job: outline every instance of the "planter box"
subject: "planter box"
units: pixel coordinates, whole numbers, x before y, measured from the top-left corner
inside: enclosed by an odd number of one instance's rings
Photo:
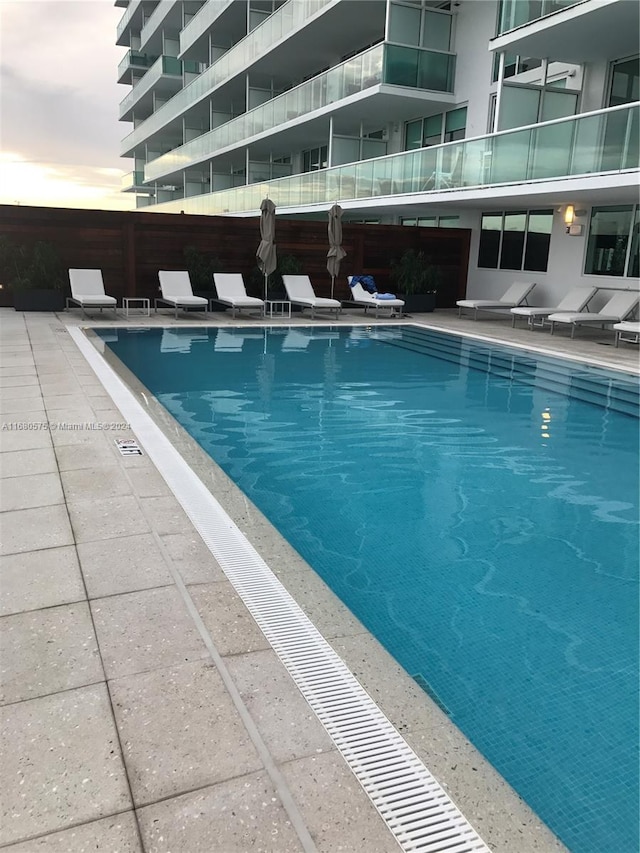
[[[28,289],[13,292],[13,306],[16,311],[23,311],[58,312],[65,310],[65,299],[64,295],[61,291],[50,289]]]
[[[398,294],[398,298],[405,302],[405,313],[429,313],[434,311],[436,302],[436,293],[432,292],[421,294]]]

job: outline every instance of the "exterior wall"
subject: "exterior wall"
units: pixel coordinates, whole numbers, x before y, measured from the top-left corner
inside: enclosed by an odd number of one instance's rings
[[[485,2],[463,2],[459,8],[456,16],[454,48],[457,56],[456,63],[455,95],[457,104],[467,103],[467,114],[466,137],[482,136],[487,132],[487,128],[493,59],[493,54],[488,51],[489,40],[495,36],[498,3],[492,0]]]
[[[492,298],[501,296],[508,286],[515,281],[536,282],[537,286],[532,296],[532,304],[555,305],[571,287],[578,286],[618,289],[640,289],[640,279],[627,277],[585,275],[583,271],[587,244],[590,214],[590,206],[581,202],[580,206],[589,212],[581,220],[584,224],[583,234],[579,236],[570,236],[566,234],[562,213],[555,209],[547,272],[534,272],[478,268],[477,264],[480,235],[481,211],[470,212],[460,220],[460,227],[472,228],[467,292],[468,298]],[[590,305],[591,310],[597,310],[607,301],[607,294],[604,290],[595,296]]]

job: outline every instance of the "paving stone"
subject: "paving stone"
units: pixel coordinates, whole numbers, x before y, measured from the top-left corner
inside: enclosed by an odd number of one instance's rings
[[[259,769],[262,765],[219,674],[212,662],[202,661],[111,680],[110,691],[135,804],[145,804]]]
[[[0,453],[0,478],[57,472],[57,464],[52,445],[42,448]]]
[[[70,546],[36,551],[32,551],[0,557],[0,616],[84,600],[86,596],[75,548]]]
[[[109,679],[121,676],[208,657],[208,653],[177,590],[172,586],[93,600],[91,604],[96,630],[106,672]]]
[[[110,466],[105,465],[98,468],[87,468],[64,471],[60,474],[66,499],[68,502],[90,501],[96,497],[97,492],[102,500],[127,494],[132,494],[132,490],[121,467],[115,464]]]
[[[204,583],[226,579],[223,571],[198,533],[190,526],[181,533],[162,536],[161,540],[185,584],[198,583]]]
[[[271,754],[280,762],[323,752],[334,748],[332,741],[273,651],[268,650],[226,658],[225,663]]]
[[[10,554],[56,547],[73,544],[73,536],[66,508],[63,504],[43,507],[4,512],[0,520],[0,525],[2,540],[0,547],[0,554]]]
[[[4,706],[0,711],[2,722],[0,729],[0,783],[3,795],[0,801],[0,844],[8,844],[131,809],[131,803],[106,687],[103,683]]]
[[[190,520],[175,497],[172,495],[159,497],[145,497],[140,499],[140,503],[147,515],[153,518],[154,528],[159,535],[179,534],[192,525]]]
[[[51,436],[46,426],[47,420],[45,416],[25,416],[25,413],[20,413],[18,417],[3,418],[3,423],[8,428],[0,430],[0,444],[2,452],[21,451],[37,448],[46,448],[51,447]],[[13,425],[24,425],[23,429]]]
[[[237,593],[229,582],[223,581],[218,583],[189,586],[189,592],[208,631],[220,655],[232,655],[270,648],[269,643]]]
[[[334,750],[325,754],[289,762],[280,768],[320,853],[338,851],[353,852],[398,853],[398,844],[355,777],[338,752]]]
[[[0,484],[0,511],[7,511],[24,509],[64,503],[64,498],[58,473],[45,473],[43,474],[31,474],[3,479]]]
[[[242,778],[225,782],[139,809],[138,816],[145,849],[161,853],[249,853],[302,853],[303,847],[294,831],[269,779],[264,773],[255,773]],[[374,853],[375,848],[371,847],[367,853]]]
[[[103,540],[93,542],[81,543],[76,547],[89,597],[96,598],[173,584],[172,576],[153,535],[143,534],[109,540],[107,549]]]
[[[149,526],[135,497],[126,495],[114,497],[89,500],[69,500],[67,506],[77,543],[99,540],[113,539],[113,538],[149,532]],[[100,493],[98,487],[95,492]]]
[[[134,812],[125,813],[91,822],[52,834],[11,845],[2,849],[8,853],[97,853],[142,853]]]
[[[5,704],[94,683],[105,679],[87,602],[80,602],[46,609],[5,616],[0,619],[0,643],[2,650],[0,665],[0,704]]]

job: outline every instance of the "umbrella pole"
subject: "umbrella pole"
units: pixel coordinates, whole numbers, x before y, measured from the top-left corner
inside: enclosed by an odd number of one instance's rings
[[[268,277],[266,273],[265,272],[264,279],[264,299],[265,303],[267,299],[267,283]]]
[[[334,292],[335,276],[332,275],[331,286],[331,297],[333,300],[334,296]]]

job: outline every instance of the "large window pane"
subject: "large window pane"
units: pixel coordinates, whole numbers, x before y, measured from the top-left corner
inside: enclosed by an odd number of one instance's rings
[[[442,114],[438,114],[424,119],[424,127],[422,145],[425,147],[442,143]]]
[[[516,86],[504,85],[502,90],[498,130],[504,130],[534,124],[538,121],[538,114],[540,91],[533,89],[528,89]]]
[[[549,250],[553,218],[553,210],[542,210],[529,212],[525,254],[523,270],[547,272]]]
[[[613,66],[611,88],[608,106],[614,106],[627,103],[631,103],[640,100],[640,60],[638,57],[617,63]]]
[[[405,150],[410,150],[422,147],[422,120],[411,121],[406,123],[405,142]]]
[[[445,14],[425,10],[423,21],[422,46],[444,51],[448,51],[450,47],[451,17]]]
[[[484,268],[488,268],[497,269],[498,263],[502,225],[502,213],[492,214],[482,214],[481,232],[478,259],[478,266]]]
[[[389,41],[412,46],[418,46],[420,37],[420,20],[421,16],[420,9],[403,6],[392,3],[390,7],[389,32]]]
[[[519,270],[522,268],[523,253],[525,237],[526,216],[526,212],[506,212],[504,219],[504,227],[502,243],[502,248],[500,260],[500,269]]]
[[[624,268],[633,214],[633,206],[620,206],[618,207],[594,207],[592,211],[585,269],[586,274],[613,276],[624,276]]]

